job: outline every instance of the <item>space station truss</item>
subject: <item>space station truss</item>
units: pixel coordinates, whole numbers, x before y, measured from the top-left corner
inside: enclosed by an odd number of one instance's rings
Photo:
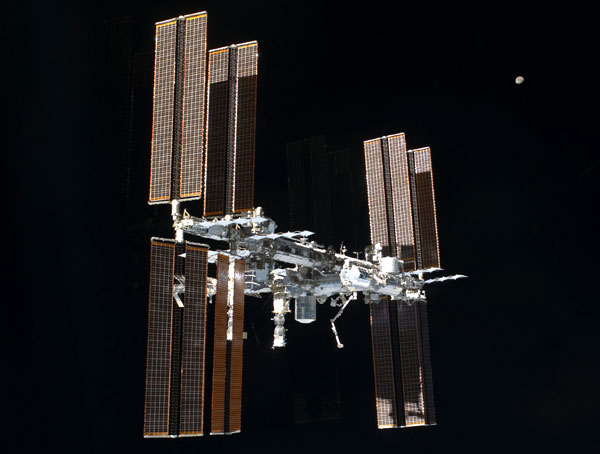
[[[215,313],[212,388],[212,399],[211,434],[226,434],[241,432],[242,378],[243,346],[244,289],[245,281],[245,264],[243,260],[230,261],[228,256],[219,254],[217,260],[217,289],[215,297],[214,309]]]

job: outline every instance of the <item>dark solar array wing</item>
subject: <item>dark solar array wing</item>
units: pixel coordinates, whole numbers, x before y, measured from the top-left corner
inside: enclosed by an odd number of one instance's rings
[[[427,147],[413,150],[409,154],[409,167],[410,171],[415,230],[417,264],[418,268],[423,269],[433,267],[440,267],[439,251],[434,189],[430,149]]]
[[[237,55],[236,62],[236,109],[235,122],[235,158],[233,192],[233,212],[238,212],[253,209],[255,149],[257,82],[258,52],[258,42],[250,42],[236,46]]]
[[[390,318],[389,303],[387,298],[382,298],[379,302],[370,304],[370,320],[374,370],[377,416],[378,429],[398,427],[395,375],[392,346],[392,334],[390,326]]]
[[[149,203],[168,203],[171,195],[172,157],[173,155],[173,130],[175,91],[176,40],[177,34],[177,20],[171,20],[156,24],[156,39],[154,83],[152,137],[150,186]]]
[[[194,436],[203,434],[205,370],[206,302],[206,293],[208,252],[206,248],[192,243],[186,243],[185,252],[185,294],[183,320],[180,408],[179,436]]]
[[[253,209],[255,142],[257,73],[257,42],[250,42],[209,51],[208,104],[208,116],[206,153],[205,204],[204,212],[206,216],[221,215]]]
[[[230,400],[229,405],[229,421],[228,432],[233,433],[241,431],[242,382],[243,372],[243,340],[244,306],[245,270],[245,262],[242,260],[236,260],[234,266],[233,307],[233,320],[230,363],[230,389],[229,396]]]
[[[171,338],[173,294],[174,258],[174,243],[152,238],[151,245],[150,288],[149,298],[147,354],[144,433],[144,437],[154,437],[169,436],[169,431],[170,383],[171,379]]]
[[[199,199],[202,195],[204,143],[205,137],[206,75],[206,32],[207,14],[203,12],[193,15],[186,16],[181,26],[185,27],[183,59],[184,70],[182,91],[183,91],[181,134],[181,158],[179,199]]]
[[[371,244],[380,243],[384,248],[384,254],[390,243],[390,239],[388,225],[388,219],[384,175],[384,168],[382,144],[380,139],[376,139],[364,142],[364,146],[366,169],[366,175],[368,198],[369,216],[371,239]]]
[[[402,381],[402,390],[404,410],[404,426],[426,425],[435,424],[435,414],[433,408],[433,392],[427,321],[427,311],[425,303],[416,303],[410,306],[403,304],[397,306],[398,327]]]
[[[422,369],[423,391],[425,402],[425,416],[426,424],[436,424],[436,418],[434,404],[433,385],[431,361],[428,323],[427,304],[423,303],[418,303],[420,338],[421,344],[420,344],[422,360]]]
[[[229,101],[229,48],[223,48],[209,51],[208,88],[208,109],[207,126],[205,192],[204,201],[204,214],[208,216],[224,214],[228,158],[227,160]]]
[[[405,135],[403,133],[387,137],[388,144],[389,160],[389,173],[391,181],[391,195],[393,202],[393,213],[394,231],[396,238],[396,256],[404,261],[404,271],[410,271],[415,270],[415,250],[409,176]]]
[[[217,283],[216,294],[214,300],[214,327],[213,360],[212,395],[211,422],[211,434],[225,434],[226,407],[227,369],[227,350],[228,298],[228,288],[229,260],[228,256],[218,255],[217,262]]]

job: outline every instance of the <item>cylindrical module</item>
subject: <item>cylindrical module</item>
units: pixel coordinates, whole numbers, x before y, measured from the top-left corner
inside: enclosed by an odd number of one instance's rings
[[[305,296],[300,296],[295,299],[295,320],[301,323],[307,324],[312,322],[316,320],[316,300],[315,296],[311,295],[307,295]]]

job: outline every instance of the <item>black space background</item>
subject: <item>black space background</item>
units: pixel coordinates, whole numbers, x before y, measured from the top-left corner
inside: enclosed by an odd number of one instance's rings
[[[260,2],[240,6],[231,2],[181,1],[137,3],[125,0],[92,4],[61,2],[43,6],[18,1],[4,11],[2,34],[4,61],[2,184],[5,197],[3,255],[5,285],[3,374],[7,423],[3,424],[5,452],[384,452],[570,452],[599,449],[599,316],[597,286],[598,115],[597,27],[590,11],[569,4],[526,10],[517,2],[487,3],[465,10],[422,3],[419,12],[400,3]],[[405,131],[409,147],[432,146],[442,263],[447,272],[467,274],[470,278],[430,288],[430,330],[438,426],[408,430],[376,431],[367,307],[350,305],[337,326],[346,348],[337,350],[326,322],[334,310],[321,306],[319,322],[304,329],[288,319],[289,348],[278,352],[268,348],[272,327],[268,307],[261,300],[248,300],[249,315],[255,316],[246,345],[243,434],[237,436],[174,440],[142,439],[149,236],[167,234],[169,208],[146,206],[151,118],[151,91],[140,94],[134,123],[129,205],[123,204],[122,157],[114,147],[115,93],[108,82],[106,19],[131,15],[134,25],[134,51],[153,51],[153,22],[202,9],[209,12],[209,48],[256,39],[260,47],[256,188],[255,201],[286,230],[288,219],[284,142],[323,133],[334,147],[350,147],[360,159],[362,140]],[[294,425],[292,406],[293,389],[300,376],[315,402],[336,379],[341,393],[342,419]],[[364,197],[355,203],[368,220]],[[526,77],[523,85],[513,83],[517,74]]]

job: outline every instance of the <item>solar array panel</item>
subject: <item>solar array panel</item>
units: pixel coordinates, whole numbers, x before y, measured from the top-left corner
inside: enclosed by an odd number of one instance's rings
[[[229,264],[229,257],[219,254],[217,258],[217,282],[216,293],[214,301],[214,311],[215,315],[214,322],[213,363],[212,388],[211,434],[225,434],[226,391],[227,369],[227,325],[228,319],[227,312]]]
[[[430,349],[427,308],[427,304],[422,303],[418,303],[419,332],[421,343],[420,345],[421,349],[422,367],[421,369],[423,385],[423,394],[425,401],[425,418],[426,424],[436,424],[436,419],[434,403],[433,384]]]
[[[229,48],[215,49],[209,52],[208,91],[208,119],[206,153],[206,167],[204,209],[204,215],[224,215],[227,159],[228,127],[229,83]]]
[[[156,24],[156,41],[154,79],[152,141],[150,186],[149,203],[169,202],[171,193],[171,182],[173,147],[173,131],[175,87],[176,42],[177,20],[171,20]]]
[[[409,271],[440,266],[434,191],[430,149],[428,147],[407,151],[404,133],[370,140],[364,142],[371,237],[371,244],[380,243],[383,248],[383,255],[394,255],[404,261],[404,270]]]
[[[379,243],[383,246],[382,255],[394,255],[403,260],[405,271],[435,267],[439,268],[439,253],[430,149],[426,148],[407,151],[404,133],[364,142],[371,236],[372,244]],[[409,306],[400,302],[383,300],[378,304],[371,304],[371,330],[376,391],[378,427],[383,428],[435,424],[435,418],[426,305],[420,302]]]
[[[174,243],[153,238],[151,245],[150,285],[148,319],[147,357],[144,432],[144,437],[160,437],[169,435],[169,413],[171,369],[171,341],[174,262]]]
[[[399,305],[397,310],[400,341],[400,353],[402,372],[404,410],[406,426],[435,424],[435,414],[433,408],[433,392],[427,320],[427,314],[426,303],[416,303],[411,306]]]
[[[411,306],[389,301],[383,297],[380,302],[370,305],[370,315],[375,385],[378,429],[435,424],[435,417],[426,304],[417,302]]]
[[[384,179],[384,169],[382,143],[379,139],[364,142],[365,159],[366,165],[366,175],[368,198],[369,215],[371,239],[372,244],[380,243],[383,247],[389,247],[389,237],[387,207]]]
[[[229,214],[253,208],[255,137],[257,70],[257,42],[251,42],[209,51],[208,108],[208,124],[206,152],[205,203],[204,213],[206,216]]]
[[[404,134],[396,134],[398,135],[388,137],[389,163],[389,174],[391,181],[391,195],[393,202],[393,208],[392,208],[396,248],[396,256],[405,262],[404,271],[410,271],[415,269],[415,253],[413,223],[410,188],[409,183],[408,165],[406,147],[406,143]]]
[[[155,73],[151,170],[149,203],[167,203],[174,199],[200,199],[202,194],[205,142],[206,80],[206,13],[202,12],[156,23]]]
[[[258,42],[251,42],[237,46],[237,92],[236,115],[235,162],[233,211],[238,212],[253,209],[255,150],[257,81],[258,47]]]
[[[173,436],[179,434],[180,412],[181,375],[182,363],[182,357],[183,313],[184,309],[180,305],[176,303],[172,296],[171,343],[171,370],[170,393],[170,406],[169,411],[170,415],[169,428],[169,434]],[[184,261],[185,243],[175,242],[175,251],[174,283],[179,282],[184,274]]]
[[[370,321],[374,370],[377,417],[378,429],[398,427],[394,366],[392,357],[392,344],[390,324],[389,304],[386,298],[382,298],[379,302],[370,304]]]
[[[418,307],[418,303],[411,306],[399,305],[397,309],[397,313],[399,330],[399,340],[402,381],[402,391],[404,398],[405,426],[425,424],[423,387],[422,376],[422,364],[421,360],[419,327],[417,311]]]
[[[416,203],[417,209],[415,214],[418,218],[420,247],[418,250],[419,256],[419,269],[434,267],[440,267],[439,250],[433,178],[431,160],[431,153],[429,147],[412,150],[414,168],[410,168],[414,175],[413,194],[413,199]]]
[[[149,204],[167,203],[175,199],[189,200],[204,197],[204,214],[213,216],[253,209],[258,44],[254,41],[210,51],[207,66],[206,21],[208,15],[204,12],[156,23],[156,38],[154,96]]]
[[[229,414],[229,420],[228,433],[233,433],[241,431],[242,382],[243,370],[243,339],[244,305],[245,269],[245,262],[242,260],[236,260],[234,266],[233,306],[233,329],[231,345],[230,373]]]
[[[202,194],[204,145],[205,135],[206,78],[206,28],[207,16],[205,12],[185,17],[184,80],[183,92],[181,148],[180,198],[185,199],[201,198]]]
[[[145,437],[194,436],[203,435],[204,401],[206,309],[206,294],[208,251],[206,247],[192,243],[176,243],[172,240],[153,238],[151,242],[151,257],[147,367],[144,432]],[[185,291],[179,294],[184,303],[183,307],[176,303],[173,296],[175,282],[185,282]]]
[[[198,246],[191,243],[186,243],[185,274],[185,299],[183,327],[181,377],[180,417],[179,436],[203,435],[204,399],[206,316],[206,293],[208,250],[204,247]]]

